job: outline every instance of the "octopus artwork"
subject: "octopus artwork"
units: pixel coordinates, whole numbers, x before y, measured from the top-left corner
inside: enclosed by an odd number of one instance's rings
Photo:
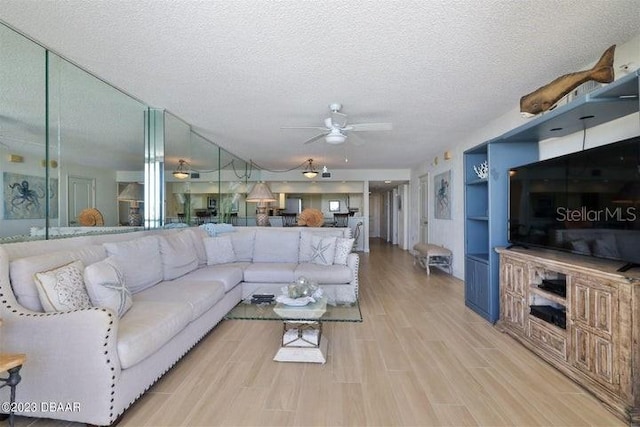
[[[4,172],[3,179],[5,191],[3,196],[4,200],[4,219],[34,219],[45,218],[48,209],[49,218],[55,218],[58,214],[57,191],[57,179],[49,179],[50,184],[48,194],[45,178],[14,173]],[[49,197],[49,203],[47,203],[47,197]]]
[[[606,50],[594,67],[588,70],[566,74],[557,78],[551,82],[522,97],[520,101],[520,109],[522,116],[529,117],[541,113],[550,109],[561,99],[570,92],[585,82],[592,80],[601,83],[611,83],[614,79],[614,73],[613,64],[616,45],[613,45]]]
[[[16,208],[21,207],[27,210],[38,209],[40,208],[40,203],[38,199],[46,197],[43,191],[41,195],[38,191],[29,188],[29,182],[25,180],[21,181],[23,182],[10,184],[9,187],[11,190],[15,190],[11,199],[11,207]]]

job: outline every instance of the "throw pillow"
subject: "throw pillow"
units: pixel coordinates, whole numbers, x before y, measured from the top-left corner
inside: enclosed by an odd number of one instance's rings
[[[311,261],[312,252],[311,241],[312,237],[316,235],[322,237],[342,237],[345,235],[343,231],[339,229],[333,229],[329,228],[327,229],[323,229],[322,232],[315,232],[304,230],[300,231],[299,256],[298,263],[307,263]]]
[[[84,278],[88,294],[91,301],[94,306],[110,309],[117,313],[120,318],[132,305],[132,296],[130,290],[126,287],[124,276],[112,256],[102,261],[87,266],[84,270]]]
[[[199,228],[204,229],[210,237],[215,237],[221,234],[225,233],[234,232],[234,228],[232,224],[227,224],[223,223],[219,224],[207,223],[199,226]]]
[[[336,243],[336,237],[328,237],[312,236],[311,243],[312,250],[311,263],[322,265],[332,265],[335,257]]]
[[[191,236],[184,232],[180,232],[159,237],[161,258],[163,269],[163,274],[164,280],[171,280],[184,275],[194,270],[198,267],[198,260]]]
[[[46,312],[67,311],[88,308],[92,306],[84,284],[83,274],[84,266],[82,262],[78,260],[49,271],[35,273],[35,280],[42,306]]]
[[[570,242],[571,244],[572,251],[576,253],[590,255],[591,251],[588,242],[583,239],[579,239]]]
[[[236,262],[236,257],[230,236],[222,236],[218,237],[211,237],[203,239],[204,244],[207,257],[207,264],[212,265]]]
[[[607,235],[595,240],[593,244],[593,254],[600,257],[616,259],[622,258],[618,250],[615,237],[612,235]]]
[[[347,263],[349,253],[351,253],[355,239],[351,238],[336,238],[336,244],[335,257],[333,263],[335,264],[346,265]]]
[[[130,291],[135,294],[156,284],[163,280],[163,270],[159,246],[159,239],[155,236],[149,236],[123,242],[111,243],[104,243],[104,246],[109,256],[113,256],[124,275],[125,281]]]

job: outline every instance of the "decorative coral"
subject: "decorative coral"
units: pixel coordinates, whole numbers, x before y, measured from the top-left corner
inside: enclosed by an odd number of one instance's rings
[[[300,214],[298,220],[298,225],[302,226],[317,227],[321,227],[324,223],[324,215],[320,210],[311,208],[305,208]]]

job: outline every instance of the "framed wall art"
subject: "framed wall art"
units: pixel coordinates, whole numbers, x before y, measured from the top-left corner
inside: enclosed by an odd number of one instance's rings
[[[49,193],[47,201],[46,182],[45,177],[40,177],[7,172],[3,172],[3,189],[4,219],[44,219],[46,215],[47,202],[49,205],[49,218],[58,218],[58,179],[50,179]]]
[[[451,219],[452,194],[451,179],[451,170],[447,171],[434,176],[434,217],[437,219]]]

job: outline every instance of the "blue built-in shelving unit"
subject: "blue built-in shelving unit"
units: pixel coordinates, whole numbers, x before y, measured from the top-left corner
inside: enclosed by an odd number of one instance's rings
[[[521,142],[504,144],[489,142],[467,151],[464,157],[465,179],[465,301],[468,306],[491,322],[495,322],[499,317],[499,274],[498,255],[493,248],[507,245],[508,209],[508,191],[509,169],[517,165],[533,162],[538,159],[538,142]],[[479,166],[485,159],[488,163],[489,171],[487,179],[479,179],[472,166]]]
[[[553,110],[528,121],[525,124],[464,152],[465,244],[465,304],[489,321],[494,322],[498,320],[500,313],[499,288],[499,260],[494,248],[507,245],[508,241],[508,192],[509,170],[514,167],[539,160],[538,141],[549,138],[565,136],[639,111],[639,81],[640,69]],[[472,167],[480,165],[485,159],[488,163],[489,173],[486,179],[479,179]]]

